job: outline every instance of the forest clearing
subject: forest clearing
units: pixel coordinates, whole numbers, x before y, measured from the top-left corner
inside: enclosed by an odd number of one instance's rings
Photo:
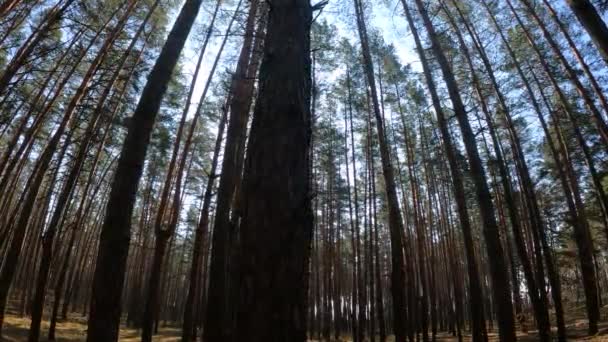
[[[608,341],[608,0],[0,0],[0,341],[87,341],[277,342]]]

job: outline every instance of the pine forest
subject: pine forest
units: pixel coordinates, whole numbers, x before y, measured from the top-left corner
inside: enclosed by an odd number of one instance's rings
[[[608,0],[0,0],[0,341],[113,342],[117,341],[250,342],[608,341]]]

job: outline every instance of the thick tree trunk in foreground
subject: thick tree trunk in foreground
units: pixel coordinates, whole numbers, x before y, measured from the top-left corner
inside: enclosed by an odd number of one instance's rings
[[[118,337],[121,311],[121,297],[130,240],[131,218],[137,190],[150,137],[160,105],[173,71],[198,12],[202,0],[187,0],[182,9],[149,76],[134,114],[130,121],[129,129],[121,153],[111,187],[111,191],[102,228],[96,265],[93,281],[92,297],[88,325],[87,342],[101,342],[116,341]]]
[[[313,228],[309,174],[311,68],[310,51],[310,28],[312,17],[312,8],[307,0],[274,0],[269,14],[263,61],[260,69],[258,98],[256,102],[245,167],[242,203],[242,221],[240,229],[240,250],[239,255],[240,285],[239,297],[236,301],[236,318],[235,341],[306,341],[308,269]]]
[[[588,33],[605,62],[608,64],[608,28],[598,12],[590,0],[565,0],[578,19],[580,23]]]

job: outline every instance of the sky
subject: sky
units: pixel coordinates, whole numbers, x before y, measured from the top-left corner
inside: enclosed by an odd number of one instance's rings
[[[373,7],[373,12],[369,18],[368,30],[377,29],[381,31],[386,42],[395,46],[397,53],[403,64],[411,64],[416,68],[417,57],[414,50],[413,42],[404,17],[400,14],[402,10],[400,3],[394,0],[389,0],[387,4],[383,2]],[[352,0],[345,0],[335,1],[331,0],[317,20],[326,20],[337,27],[340,35],[349,39],[354,44],[360,44],[354,25],[354,9]],[[194,91],[192,111],[195,109],[209,75],[210,70],[226,30],[228,20],[221,20],[216,23],[216,31],[207,49]],[[192,32],[184,53],[183,64],[186,76],[189,80],[193,75],[203,35]],[[240,47],[241,38],[234,36],[229,38],[227,46],[224,51],[220,65],[216,71],[213,80],[217,80],[219,73],[227,68],[234,67],[234,63],[225,63],[229,61],[233,62]],[[195,30],[200,32],[202,27],[208,23],[215,1],[210,0],[204,3],[199,14]],[[228,5],[224,5],[224,17],[232,14],[238,1],[232,0]],[[178,11],[172,15],[175,19]]]

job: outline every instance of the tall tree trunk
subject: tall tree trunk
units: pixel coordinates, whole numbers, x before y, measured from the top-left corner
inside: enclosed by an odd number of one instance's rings
[[[245,166],[240,237],[239,265],[241,290],[236,305],[235,341],[306,341],[306,315],[308,287],[307,271],[313,224],[309,176],[310,112],[311,79],[310,40],[310,27],[312,19],[312,9],[307,0],[278,0],[272,2],[268,18],[268,26],[259,80],[260,87],[254,113]]]
[[[436,190],[435,173],[428,157],[429,150],[428,147],[428,139],[421,119],[419,116],[419,127],[421,143],[421,150],[424,168],[424,175],[427,186],[427,201],[427,220],[431,238],[427,242],[426,250],[430,250],[429,273],[429,298],[431,321],[432,341],[436,341],[437,329],[437,309],[436,264],[436,249],[433,245],[434,239],[434,228],[435,224],[434,215],[434,197]]]
[[[449,63],[442,49],[434,27],[421,0],[415,0],[432,44],[432,49],[443,74],[457,120],[459,124],[471,169],[471,176],[475,186],[475,191],[482,221],[482,229],[485,240],[490,269],[490,274],[492,281],[492,293],[498,318],[500,339],[504,341],[515,341],[516,339],[508,272],[500,239],[491,196],[486,180],[485,173],[478,151],[474,134],[469,123],[466,110],[462,101],[459,88]]]
[[[596,78],[591,71],[573,40],[567,29],[559,18],[558,15],[553,7],[547,0],[543,0],[543,2],[549,11],[551,15],[563,34],[574,55],[583,69],[584,72],[590,82],[595,94],[603,108],[605,114],[608,114],[608,101],[605,96],[603,90],[598,83]],[[602,214],[602,218],[604,227],[604,232],[608,239],[608,201],[603,188],[598,190],[598,200]]]
[[[5,190],[11,179],[12,172],[18,164],[20,159],[26,160],[36,134],[43,124],[43,120],[46,116],[54,107],[55,102],[63,95],[63,91],[68,82],[77,70],[79,65],[84,59],[99,37],[121,7],[117,7],[116,9],[99,28],[83,50],[80,53],[73,64],[68,70],[65,77],[55,86],[55,90],[52,94],[44,107],[35,117],[32,123],[26,132],[22,142],[15,154],[9,159],[10,155],[15,143],[19,140],[19,134],[15,135],[9,144],[9,148],[5,152],[0,163],[0,170],[4,171],[4,174],[0,181],[0,193],[4,192],[7,193],[6,196],[0,196],[4,203],[0,201],[0,208],[6,208],[6,201],[9,201],[13,192],[5,192]],[[92,62],[83,78],[77,91],[66,108],[63,116],[69,119],[87,91],[89,83],[97,70],[99,64],[108,51],[101,49]],[[113,39],[106,39],[106,43],[112,43]],[[60,125],[58,131],[66,129]],[[111,44],[104,44],[108,49]],[[29,118],[31,113],[27,113]]]
[[[483,308],[481,284],[473,245],[472,228],[467,208],[463,177],[456,156],[456,150],[451,136],[446,118],[436,88],[432,73],[410,11],[405,0],[402,0],[402,2],[408,23],[413,34],[416,45],[417,52],[422,63],[425,78],[436,114],[441,134],[446,156],[449,163],[460,225],[463,233],[464,242],[467,261],[467,266],[469,281],[470,312],[472,325],[471,329],[473,341],[482,341],[486,340],[484,312]]]
[[[428,286],[428,276],[426,268],[427,261],[426,258],[426,239],[424,229],[424,221],[422,212],[420,194],[420,188],[418,184],[418,178],[415,170],[414,149],[415,141],[410,140],[403,111],[399,110],[403,127],[403,133],[405,144],[405,154],[407,157],[407,164],[413,213],[413,218],[416,237],[416,250],[418,261],[418,271],[419,283],[421,287],[420,300],[420,309],[419,314],[422,333],[422,341],[428,342],[429,338],[428,333],[428,299],[429,295]]]
[[[56,201],[54,210],[42,239],[42,246],[41,263],[38,272],[38,282],[34,301],[32,305],[32,320],[28,338],[30,342],[34,342],[39,339],[40,327],[43,312],[45,297],[46,285],[54,252],[53,250],[54,240],[62,218],[69,205],[70,200],[73,195],[73,190],[87,154],[90,141],[94,133],[99,127],[98,123],[102,112],[103,104],[100,103],[96,108],[81,138],[82,140],[77,152],[71,168],[68,174],[62,190],[58,196]],[[100,102],[105,102],[105,98],[109,95],[109,91],[116,80],[126,60],[145,25],[147,19],[142,24],[132,41],[128,49],[126,50],[117,66],[112,79],[103,92]],[[106,43],[111,44],[113,38],[122,27],[130,15],[137,1],[132,1]]]
[[[597,323],[600,317],[598,298],[598,290],[596,280],[596,275],[593,260],[593,242],[586,221],[581,219],[575,226],[575,239],[578,248],[585,293],[587,313],[589,321],[589,333],[594,335],[597,331]],[[548,77],[571,123],[577,140],[582,149],[596,189],[601,189],[599,178],[595,169],[594,163],[588,150],[587,144],[574,117],[571,105],[559,85],[536,43],[535,43],[520,17],[515,10],[509,0],[507,3],[516,20],[523,30],[530,45],[534,50],[545,73]],[[579,186],[573,184],[578,181],[574,175],[569,176],[572,191],[576,190]],[[585,216],[582,202],[577,210],[581,218]],[[579,196],[573,193],[574,201],[580,200]],[[566,171],[568,175],[568,167]]]
[[[36,162],[26,188],[24,189],[21,210],[19,215],[10,215],[16,219],[14,230],[15,232],[6,260],[8,267],[4,267],[0,276],[0,332],[2,327],[3,315],[6,304],[8,293],[20,255],[25,231],[30,221],[30,214],[33,207],[43,178],[48,167],[59,144],[63,134],[72,121],[74,112],[87,91],[90,82],[121,28],[124,23],[122,20],[122,24],[119,22],[114,30],[108,36],[95,58],[91,63],[76,92],[66,107],[60,122]],[[92,45],[93,39],[87,49]],[[19,209],[18,205],[13,211]]]
[[[559,156],[551,138],[540,107],[528,80],[525,75],[517,58],[496,19],[485,1],[482,1],[482,4],[486,10],[493,24],[500,36],[502,41],[510,56],[516,68],[517,72],[525,87],[531,99],[534,109],[538,116],[544,131],[551,150],[555,160],[559,160]],[[558,331],[558,338],[561,342],[566,340],[566,331],[561,296],[561,286],[558,273],[554,269],[554,263],[548,259],[547,267],[553,300]],[[560,176],[561,183],[565,193],[572,217],[577,217],[570,191],[566,185],[565,177],[561,167],[558,167],[558,172]],[[547,258],[547,253],[545,250],[545,257]],[[545,243],[546,239],[542,242]]]
[[[240,144],[245,138],[247,122],[253,93],[253,79],[248,79],[248,70],[252,56],[256,16],[259,5],[257,0],[253,0],[250,4],[249,12],[245,26],[244,38],[237,64],[230,88],[230,99],[228,106],[230,113],[225,147],[222,161],[221,172],[217,193],[217,201],[212,238],[213,248],[211,252],[210,275],[207,308],[202,308],[207,311],[204,334],[206,340],[212,342],[230,341],[231,329],[231,319],[229,298],[231,273],[228,268],[233,245],[231,239],[230,214],[236,187],[240,182],[242,165],[238,165]]]
[[[356,191],[356,186],[351,187],[350,172],[349,149],[349,118],[348,114],[352,114],[352,108],[349,97],[348,102],[348,111],[344,110],[344,125],[345,129],[344,134],[344,145],[346,174],[348,198],[349,222],[351,233],[351,247],[353,255],[351,301],[351,316],[350,314],[352,337],[354,342],[359,342],[358,335],[357,312],[356,308],[358,304],[358,290],[359,262],[359,252],[357,236],[358,236],[359,222],[357,216],[353,217],[353,214],[358,214],[358,205],[356,211],[353,211],[353,202],[352,193]],[[356,170],[353,170],[353,183],[356,184]],[[350,92],[350,78],[348,74],[347,82]],[[351,147],[354,155],[354,144]],[[351,128],[351,140],[353,134]],[[353,159],[353,167],[354,165],[354,157]],[[351,123],[352,126],[352,118]]]
[[[582,69],[587,78],[591,84],[591,86],[603,109],[605,114],[608,114],[608,101],[601,86],[598,83],[597,79],[590,70],[589,65],[585,61],[580,51],[576,45],[570,33],[549,1],[543,0],[544,5],[548,8],[549,13],[559,28],[567,42],[572,52]]]
[[[210,209],[215,181],[217,177],[216,172],[219,154],[221,149],[226,120],[226,111],[224,110],[219,126],[213,153],[212,161],[205,190],[203,197],[203,202],[198,224],[196,228],[194,241],[187,299],[186,298],[182,329],[182,342],[188,342],[193,341],[196,337],[194,318],[194,314],[196,310],[196,302],[201,292],[200,288],[206,285],[199,283],[200,273],[200,269],[202,265],[203,248],[203,242],[207,237],[209,222]]]
[[[152,129],[172,73],[200,7],[201,0],[187,0],[183,6],[149,76],[133,116],[131,120],[112,183],[110,195],[102,228],[96,265],[93,281],[92,299],[88,324],[87,342],[117,341],[120,321],[122,288],[125,276],[126,263],[129,248],[131,219],[135,198]]]
[[[64,61],[73,50],[72,49],[83,36],[84,30],[81,30],[74,35],[74,37],[58,59],[53,67],[49,72],[43,83],[39,87],[38,91],[32,100],[28,101],[30,108],[37,108],[48,86],[58,72],[57,79],[54,83],[57,83],[61,75],[60,67],[65,65]],[[23,114],[16,126],[17,127],[12,134],[12,137],[6,142],[2,156],[0,159],[0,174],[7,176],[12,172],[8,171],[3,172],[11,155],[21,136],[26,130],[29,121],[33,115],[33,111],[30,109],[29,111]],[[32,120],[35,122],[37,121],[38,113]],[[24,142],[28,140],[26,137]],[[15,122],[12,119],[11,122]],[[11,125],[7,125],[8,128]]]
[[[500,141],[494,127],[494,121],[491,117],[481,85],[476,73],[468,48],[456,23],[448,9],[444,7],[444,11],[451,22],[472,75],[472,79],[481,107],[486,119],[496,156],[496,163],[499,170],[506,203],[509,210],[510,219],[518,249],[519,257],[523,267],[530,298],[534,311],[539,331],[539,338],[543,341],[550,341],[550,326],[547,303],[542,258],[540,251],[540,240],[535,245],[536,256],[539,261],[536,269],[540,271],[540,276],[535,280],[531,264],[526,251],[522,236],[521,221],[515,203],[508,169],[502,154]],[[543,229],[533,188],[525,161],[521,160],[517,162],[518,158],[523,158],[519,139],[512,122],[508,106],[506,104],[495,79],[493,70],[480,46],[476,44],[486,68],[486,72],[490,78],[495,91],[498,95],[502,111],[506,118],[512,148],[518,169],[522,179],[523,189],[529,209],[532,229],[536,230],[538,237],[538,231]],[[457,5],[453,2],[462,19],[466,20]],[[471,32],[470,26],[465,22],[467,29]]]
[[[155,222],[155,232],[157,237],[155,245],[155,251],[153,264],[150,275],[148,293],[144,312],[142,330],[142,340],[147,342],[151,341],[155,318],[159,316],[160,304],[160,282],[162,275],[162,266],[167,242],[172,238],[176,228],[179,215],[182,192],[184,170],[192,142],[195,129],[202,112],[201,107],[205,99],[214,74],[233,25],[236,15],[235,13],[229,23],[225,35],[210,71],[197,108],[186,136],[179,163],[177,163],[181,140],[196,80],[196,75],[200,69],[204,50],[201,51],[195,74],[192,81],[185,109],[183,110],[179,128],[174,142],[172,158],[167,173]],[[174,171],[175,172],[175,180],[173,197],[170,209],[168,204]],[[213,28],[210,24],[203,47],[206,47]],[[218,1],[212,20],[215,20],[220,3]],[[236,14],[240,8],[242,2],[239,2],[235,11]]]
[[[365,304],[365,293],[362,274],[361,261],[361,252],[360,248],[361,244],[359,215],[360,210],[358,194],[357,171],[354,134],[353,115],[353,94],[350,70],[347,66],[347,84],[348,100],[349,116],[351,151],[351,156],[353,171],[353,193],[355,220],[355,249],[357,256],[356,269],[357,275],[357,294],[358,298],[357,313],[357,337],[353,339],[359,342],[363,341],[364,331],[363,323],[365,314],[363,309]]]
[[[22,0],[4,0],[2,4],[0,4],[0,18],[5,16],[6,15],[18,5],[21,1]]]
[[[391,280],[391,290],[393,298],[393,326],[396,342],[405,342],[405,330],[406,322],[403,314],[406,309],[405,294],[405,276],[403,244],[402,246],[404,228],[395,186],[394,172],[391,163],[388,144],[384,130],[384,126],[379,105],[372,59],[369,46],[367,30],[362,5],[359,0],[354,0],[356,12],[358,29],[363,55],[365,73],[371,94],[373,112],[376,122],[382,165],[388,208],[388,216],[391,245],[392,273]]]

